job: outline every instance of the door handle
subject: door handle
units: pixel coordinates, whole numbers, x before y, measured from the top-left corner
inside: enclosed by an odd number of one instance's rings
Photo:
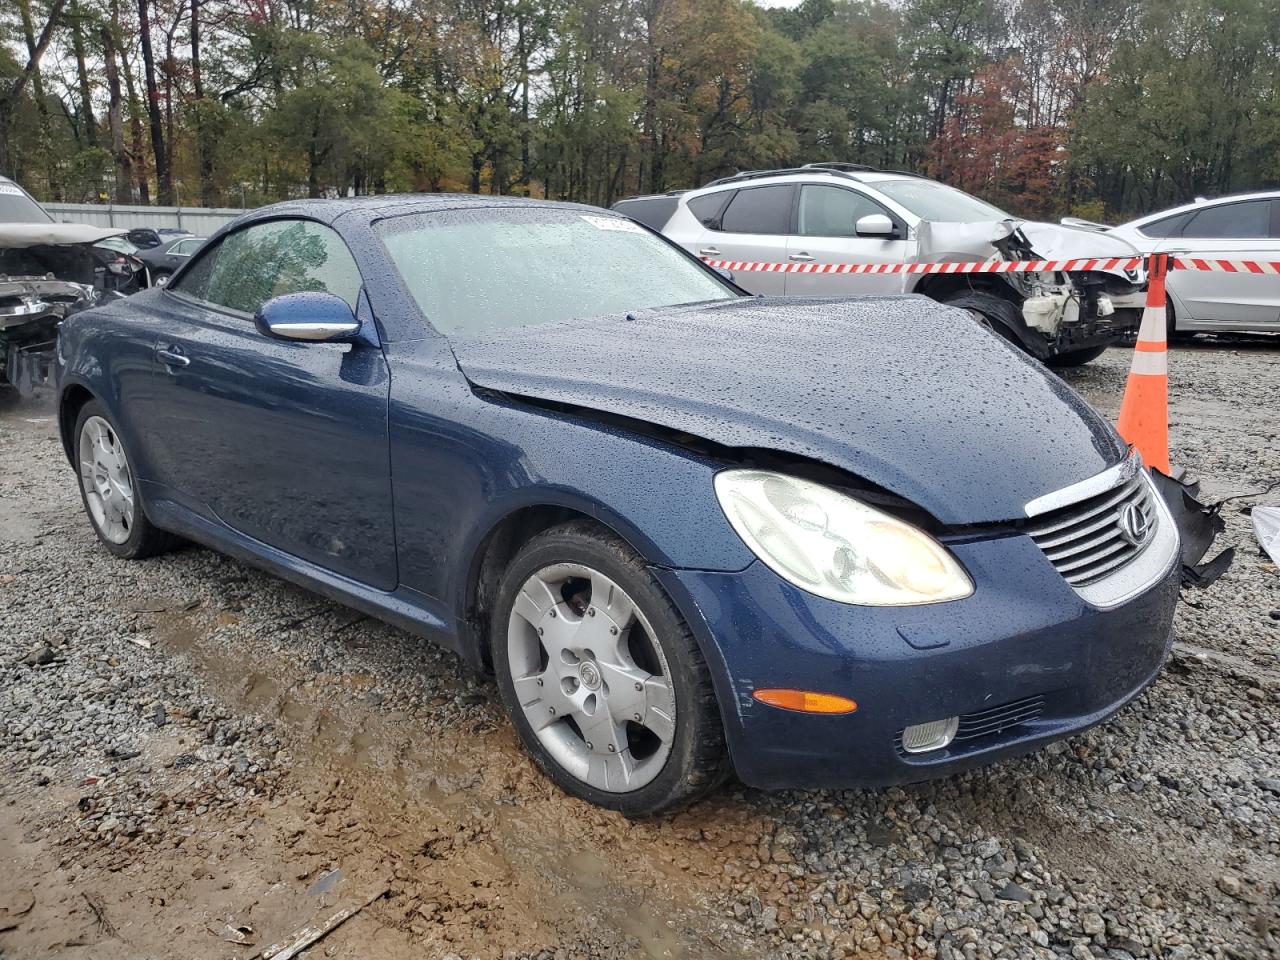
[[[190,358],[183,353],[180,347],[174,346],[170,346],[164,347],[157,345],[156,350],[156,356],[162,363],[169,367],[187,367],[190,363]]]
[[[802,252],[789,255],[789,260],[796,262],[812,262],[815,258],[807,253]]]
[[[699,256],[710,257],[718,257],[721,255],[721,251],[717,248],[709,247],[698,250]]]

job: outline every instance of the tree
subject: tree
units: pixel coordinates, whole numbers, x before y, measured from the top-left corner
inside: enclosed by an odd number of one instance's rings
[[[12,154],[11,134],[15,115],[28,83],[32,80],[49,45],[67,0],[52,0],[45,22],[33,46],[29,48],[25,64],[17,72],[17,76],[6,80],[0,88],[0,172],[11,173],[15,168],[16,159]],[[22,0],[21,7],[25,19],[30,20],[29,0]]]

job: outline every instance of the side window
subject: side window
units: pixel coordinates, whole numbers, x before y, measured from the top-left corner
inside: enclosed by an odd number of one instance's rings
[[[1192,215],[1192,213],[1182,213],[1160,219],[1139,227],[1141,233],[1151,238],[1164,238],[1178,235],[1182,227]]]
[[[727,202],[734,194],[735,190],[724,190],[690,199],[686,204],[689,210],[697,220],[705,226],[716,229],[721,214]]]
[[[876,214],[889,216],[888,211],[867,197],[851,189],[822,185],[804,185],[801,191],[797,230],[800,235],[818,237],[856,237],[855,226],[858,220],[865,216]]]
[[[727,232],[754,234],[789,234],[794,190],[793,185],[779,185],[742,189],[737,192],[721,217],[721,229]]]
[[[170,284],[167,289],[198,300],[206,300],[210,276],[220,252],[222,243],[220,242],[207,249],[182,275],[179,281]]]
[[[180,292],[232,310],[252,314],[268,300],[279,295],[303,291],[328,291],[341,297],[355,309],[362,282],[357,266],[342,239],[329,227],[309,221],[281,220],[254,224],[224,237],[215,249],[204,252],[175,288]]]
[[[170,253],[175,255],[188,256],[192,255],[199,247],[202,241],[199,239],[190,239],[181,241],[170,248]]]
[[[1265,200],[1223,204],[1201,210],[1193,216],[1181,234],[1185,238],[1225,238],[1250,239],[1267,238],[1269,229],[1270,202]]]

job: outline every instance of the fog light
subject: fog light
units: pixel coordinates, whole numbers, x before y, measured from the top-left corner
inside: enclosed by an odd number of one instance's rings
[[[902,736],[902,747],[908,753],[922,753],[946,747],[954,738],[958,729],[959,716],[905,727]]]

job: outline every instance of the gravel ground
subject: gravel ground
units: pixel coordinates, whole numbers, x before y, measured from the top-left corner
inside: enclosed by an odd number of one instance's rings
[[[91,537],[46,404],[0,407],[0,747],[0,958],[248,957],[346,906],[369,905],[307,952],[307,957],[882,957],[1256,958],[1280,956],[1280,574],[1255,546],[1242,507],[1280,500],[1280,490],[1228,504],[1226,541],[1240,548],[1233,570],[1179,607],[1175,655],[1158,683],[1108,724],[1030,757],[932,784],[882,791],[756,793],[731,784],[694,809],[668,819],[634,824],[559,795],[529,765],[504,721],[493,684],[411,637],[201,548],[133,564],[113,560]],[[1241,341],[1178,347],[1171,360],[1174,460],[1200,477],[1209,498],[1256,492],[1279,478],[1280,352],[1273,343]],[[1118,350],[1066,378],[1110,416],[1117,410],[1129,355]]]

